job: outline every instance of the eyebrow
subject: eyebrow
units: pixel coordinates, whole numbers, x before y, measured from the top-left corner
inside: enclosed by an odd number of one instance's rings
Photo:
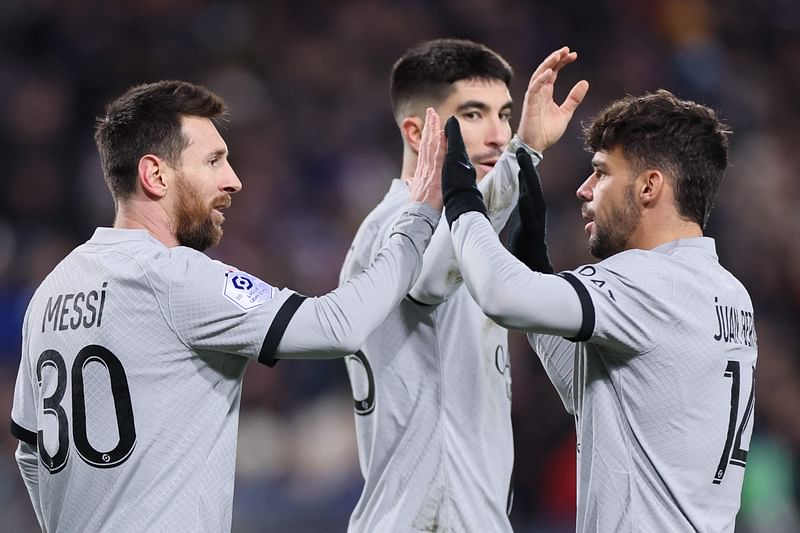
[[[228,155],[229,155],[229,153],[227,149],[217,149],[209,154],[209,157],[224,157]]]
[[[605,161],[593,158],[591,162],[593,168],[601,169],[602,170],[606,170],[608,167],[606,162]]]
[[[470,108],[475,108],[480,110],[486,112],[490,110],[489,105],[484,102],[477,100],[469,100],[459,105],[456,109],[456,112],[460,112]],[[512,108],[513,102],[510,100],[499,109],[502,111]]]

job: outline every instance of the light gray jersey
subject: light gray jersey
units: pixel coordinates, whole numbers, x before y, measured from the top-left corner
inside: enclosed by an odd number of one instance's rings
[[[678,531],[733,532],[753,424],[754,384],[757,344],[751,299],[743,286],[718,263],[713,240],[707,237],[677,240],[650,251],[631,250],[563,275],[572,281],[583,301],[584,319],[577,344],[558,337],[529,334],[531,343],[544,362],[568,409],[574,413],[578,438],[578,531]]]
[[[40,285],[29,306],[23,328],[23,348],[12,413],[12,432],[23,442],[38,449],[38,472],[20,464],[44,531],[124,531],[217,532],[230,530],[241,378],[248,360],[255,359],[272,366],[276,355],[290,357],[315,349],[346,353],[366,337],[336,327],[344,321],[328,307],[347,309],[371,306],[375,319],[353,313],[348,318],[374,327],[412,284],[421,266],[421,254],[439,215],[430,207],[423,222],[406,220],[409,238],[399,245],[407,248],[410,240],[414,250],[386,252],[375,269],[325,297],[306,300],[290,290],[275,288],[253,276],[185,247],[167,248],[143,230],[97,229],[92,239],[69,254]],[[358,292],[373,295],[375,301],[353,297]],[[352,338],[339,348],[333,338]],[[382,299],[374,284],[385,287]],[[21,445],[18,460],[29,447]],[[382,310],[376,300],[387,299]]]
[[[513,462],[513,445],[510,413],[511,383],[506,330],[486,317],[463,286],[457,268],[447,268],[447,261],[454,261],[446,222],[440,223],[427,251],[419,284],[438,288],[447,299],[435,305],[423,304],[437,298],[412,290],[415,297],[406,298],[367,339],[359,352],[345,359],[355,400],[355,417],[360,465],[366,484],[350,520],[348,532],[361,533],[432,531],[445,532],[502,532],[511,530],[507,515]],[[408,187],[400,180],[394,180],[387,195],[362,223],[342,269],[341,280],[346,280],[368,265],[384,241],[408,196]],[[481,182],[497,232],[504,225],[517,199],[516,165],[513,154],[504,154],[493,172]],[[444,271],[439,281],[431,271],[437,268]]]
[[[453,244],[467,287],[484,310],[500,324],[529,331],[529,339],[568,410],[575,415],[578,444],[578,532],[684,531],[731,532],[739,505],[745,463],[753,425],[754,377],[757,352],[752,303],[746,289],[718,263],[713,239],[702,237],[678,240],[650,250],[628,250],[603,261],[557,276],[532,272],[501,247],[483,216],[467,212],[453,224]]]

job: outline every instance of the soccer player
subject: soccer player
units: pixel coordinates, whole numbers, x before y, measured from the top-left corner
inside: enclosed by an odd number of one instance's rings
[[[227,110],[223,101],[205,88],[184,82],[168,81],[134,87],[109,105],[105,116],[98,121],[95,135],[104,174],[117,208],[114,228],[98,228],[89,241],[73,250],[43,281],[30,302],[23,325],[23,347],[12,412],[12,433],[20,440],[16,457],[43,531],[157,531],[216,532],[230,530],[238,417],[242,377],[248,361],[256,360],[271,367],[278,359],[335,357],[352,353],[406,294],[420,271],[423,252],[441,215],[441,190],[436,183],[445,145],[437,115],[429,109],[419,162],[403,212],[372,266],[340,288],[320,298],[306,298],[288,289],[278,289],[248,273],[209,258],[202,251],[220,241],[225,210],[242,186],[228,159],[228,149],[214,124]]]
[[[355,402],[355,418],[360,465],[366,483],[349,522],[349,532],[439,531],[492,532],[511,531],[508,514],[514,452],[510,414],[510,373],[506,331],[485,316],[461,284],[446,223],[440,223],[425,254],[422,274],[413,289],[354,355],[346,359]],[[432,105],[442,117],[454,115],[462,125],[471,163],[477,171],[495,232],[500,232],[516,203],[518,168],[514,150],[521,147],[538,160],[538,153],[561,137],[571,116],[585,93],[585,83],[575,86],[562,107],[539,96],[543,72],[554,74],[577,57],[565,47],[550,54],[532,75],[517,135],[512,138],[511,123],[512,102],[508,86],[513,72],[504,59],[483,45],[464,40],[442,39],[425,42],[410,50],[394,64],[391,77],[392,108],[403,139],[403,161],[400,178],[392,181],[388,193],[361,225],[341,271],[343,284],[370,263],[387,239],[409,196],[408,180],[417,162],[425,108]]]
[[[525,330],[568,411],[574,415],[578,440],[578,531],[733,531],[752,431],[757,346],[751,299],[742,284],[718,262],[714,240],[702,234],[728,163],[728,130],[711,109],[661,91],[615,101],[595,117],[585,130],[594,170],[578,189],[590,252],[602,261],[553,276],[544,244],[543,203],[534,165],[523,163],[529,209],[520,213],[529,236],[523,250],[513,250],[525,260],[524,265],[502,247],[488,222],[473,179],[474,170],[463,168],[467,159],[455,120],[447,123],[448,148],[442,185],[454,249],[467,287],[486,314],[505,327]]]

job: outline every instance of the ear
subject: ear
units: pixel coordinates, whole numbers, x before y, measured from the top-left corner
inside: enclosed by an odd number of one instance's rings
[[[657,200],[665,193],[667,184],[666,184],[664,175],[658,170],[651,169],[647,169],[640,175],[639,182],[639,197],[644,207],[648,207],[654,205]]]
[[[418,153],[421,141],[423,127],[424,123],[423,120],[415,116],[405,116],[400,123],[401,134],[406,144],[416,153]]]
[[[161,198],[166,195],[169,181],[166,175],[168,168],[165,162],[157,156],[150,154],[146,154],[140,158],[137,169],[138,181],[147,196],[155,198]]]

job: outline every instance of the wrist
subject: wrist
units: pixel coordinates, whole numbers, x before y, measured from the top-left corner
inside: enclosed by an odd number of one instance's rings
[[[523,148],[531,157],[534,165],[538,165],[543,159],[543,154],[530,146],[521,139],[518,134],[515,133],[504,150],[510,153],[515,154],[519,148]]]

